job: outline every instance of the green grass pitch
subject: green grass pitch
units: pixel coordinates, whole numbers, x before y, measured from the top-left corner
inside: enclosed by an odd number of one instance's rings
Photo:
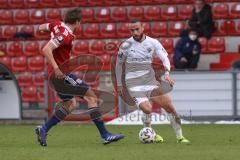
[[[156,125],[152,127],[162,135],[165,141],[163,144],[141,144],[138,139],[138,133],[142,126],[107,126],[109,130],[115,133],[121,132],[125,134],[126,138],[120,141],[104,146],[100,141],[98,133],[93,125],[60,125],[50,131],[48,138],[48,147],[44,148],[38,145],[34,132],[35,126],[25,125],[0,125],[0,160],[238,160],[240,156],[240,125],[184,125],[183,127],[184,135],[193,142],[189,145],[177,144],[173,131],[170,125]]]

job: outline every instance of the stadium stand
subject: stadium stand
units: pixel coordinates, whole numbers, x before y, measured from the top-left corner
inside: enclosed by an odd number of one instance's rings
[[[118,46],[123,39],[129,37],[129,32],[127,28],[127,22],[134,18],[141,19],[144,23],[147,35],[158,38],[172,57],[174,45],[178,38],[179,32],[184,28],[187,19],[191,16],[192,10],[192,0],[98,0],[8,0],[0,0],[0,25],[0,39],[5,40],[0,42],[0,48],[7,54],[0,58],[0,62],[7,65],[16,75],[21,87],[24,102],[43,101],[44,97],[43,86],[44,77],[43,73],[45,65],[44,59],[40,54],[40,50],[50,36],[48,34],[40,33],[37,28],[40,23],[51,22],[62,18],[67,8],[79,6],[83,8],[82,12],[83,16],[82,25],[76,32],[76,41],[73,48],[73,55],[89,54],[90,53],[100,55],[103,59],[105,63],[105,69],[109,69],[111,55],[115,55],[117,48],[112,46]],[[199,39],[203,49],[203,56],[213,54],[219,56],[219,63],[214,62],[209,64],[211,70],[228,69],[234,59],[240,59],[239,54],[237,48],[239,44],[228,42],[229,38],[233,38],[239,42],[240,28],[240,0],[207,0],[213,7],[213,14],[217,29],[212,39],[208,40],[204,38]],[[18,31],[24,32],[33,35],[31,39],[18,41],[14,36]],[[85,60],[89,60],[87,56]]]

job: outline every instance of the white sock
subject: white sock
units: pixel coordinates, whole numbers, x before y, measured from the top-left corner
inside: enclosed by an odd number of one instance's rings
[[[151,114],[146,114],[144,112],[141,118],[144,125],[144,127],[151,127]]]
[[[174,129],[174,130],[176,134],[177,139],[178,137],[182,137],[182,135],[183,137],[182,132],[181,126],[180,117],[179,120],[175,120],[177,119],[175,118],[179,119],[178,118],[179,117],[175,117],[173,114],[167,114],[169,115],[169,119],[173,129]]]

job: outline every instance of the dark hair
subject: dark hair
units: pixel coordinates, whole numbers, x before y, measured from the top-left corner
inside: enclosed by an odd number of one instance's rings
[[[81,21],[82,15],[81,9],[80,8],[76,8],[68,11],[67,12],[64,18],[64,22],[70,24],[74,24],[78,21]]]
[[[129,22],[132,23],[136,23],[140,22],[140,23],[142,22],[138,19],[133,19]]]

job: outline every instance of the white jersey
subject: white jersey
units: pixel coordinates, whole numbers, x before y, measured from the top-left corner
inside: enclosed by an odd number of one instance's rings
[[[118,54],[116,65],[116,70],[117,84],[118,86],[122,86],[122,65],[124,61],[125,63],[125,81],[131,83],[135,83],[132,85],[137,85],[136,82],[136,78],[138,83],[139,84],[146,84],[148,83],[147,79],[151,80],[151,79],[155,78],[155,74],[152,67],[152,62],[154,57],[156,56],[161,59],[162,62],[164,67],[167,71],[170,71],[170,63],[168,57],[168,55],[166,51],[158,40],[150,37],[146,36],[145,40],[141,42],[135,41],[132,37],[123,42],[120,47]],[[135,79],[135,82],[131,81],[131,80]],[[138,80],[141,79],[143,80]]]

